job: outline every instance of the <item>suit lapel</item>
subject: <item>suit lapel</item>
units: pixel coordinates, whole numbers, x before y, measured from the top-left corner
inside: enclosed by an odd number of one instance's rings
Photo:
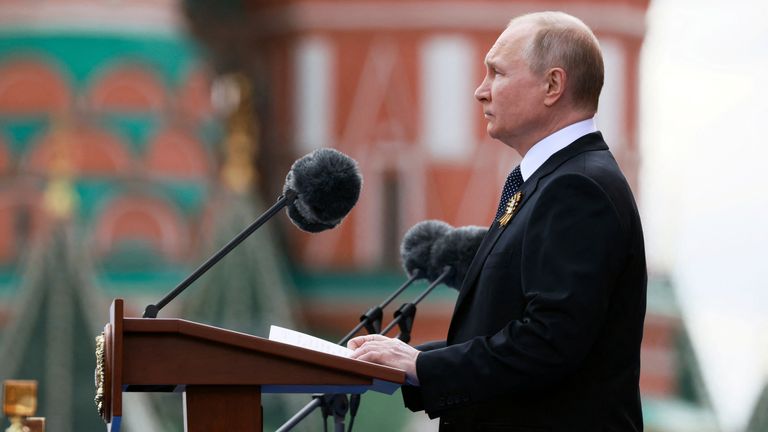
[[[522,199],[518,208],[518,212],[535,192],[538,186],[539,180],[547,176],[563,163],[579,154],[587,151],[604,150],[608,149],[602,138],[601,132],[594,132],[580,138],[553,155],[521,185]],[[488,232],[484,238],[468,270],[455,305],[454,314],[455,318],[463,302],[474,289],[480,272],[489,254],[505,229],[516,222],[514,216],[506,227],[500,227],[498,222],[494,220]],[[451,331],[454,327],[452,319],[449,335],[450,340]]]
[[[515,223],[514,216],[508,225],[502,227],[496,220],[493,221],[491,227],[481,243],[462,284],[462,288],[456,303],[456,310],[469,293],[474,289],[476,280],[488,256],[501,235],[507,227]],[[529,196],[534,192],[538,184],[538,178],[532,182],[526,181],[521,187],[522,198],[517,210],[523,207],[528,200]]]

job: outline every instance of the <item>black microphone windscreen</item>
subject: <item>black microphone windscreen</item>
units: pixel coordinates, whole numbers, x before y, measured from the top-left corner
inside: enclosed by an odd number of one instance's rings
[[[428,271],[428,278],[433,281],[442,273],[444,268],[449,265],[453,270],[443,282],[446,286],[459,290],[473,260],[488,229],[483,227],[473,226],[465,226],[453,229],[437,240],[432,246],[430,253],[430,263]]]
[[[430,262],[430,251],[433,243],[452,229],[450,225],[444,222],[435,220],[428,220],[417,223],[407,231],[402,240],[400,250],[403,267],[406,272],[409,276],[414,276],[416,271],[421,271],[421,277],[426,277]]]
[[[288,216],[297,227],[307,232],[317,232],[336,227],[357,202],[362,184],[362,177],[354,160],[339,151],[328,148],[321,148],[297,160],[292,166],[286,177],[283,192],[293,189],[297,194],[296,200],[288,206]]]

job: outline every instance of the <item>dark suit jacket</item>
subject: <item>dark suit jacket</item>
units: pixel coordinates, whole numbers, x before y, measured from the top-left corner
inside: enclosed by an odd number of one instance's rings
[[[632,192],[599,132],[586,135],[552,156],[521,186],[523,197],[519,210],[505,228],[494,222],[472,261],[458,298],[445,344],[432,344],[417,358],[417,373],[421,387],[403,387],[405,403],[413,411],[424,409],[432,417],[441,417],[441,431],[560,431],[564,432],[641,431],[643,427],[638,385],[640,369],[640,349],[646,301],[646,267],[642,229]]]

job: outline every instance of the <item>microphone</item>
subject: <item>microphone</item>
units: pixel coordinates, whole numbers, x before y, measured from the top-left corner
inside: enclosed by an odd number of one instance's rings
[[[362,179],[355,161],[342,153],[332,149],[319,149],[295,162],[286,176],[283,193],[295,192],[298,198],[288,205],[287,213],[291,221],[301,230],[313,233],[336,227],[349,212],[358,200],[362,183]]]
[[[436,240],[432,245],[430,253],[430,262],[428,270],[428,279],[434,282],[447,268],[451,268],[450,272],[443,280],[444,284],[459,291],[462,283],[488,229],[477,226],[465,226],[453,229]]]
[[[434,243],[453,229],[452,226],[444,222],[436,220],[426,220],[418,223],[409,229],[404,236],[400,248],[403,267],[408,275],[420,274],[420,278],[429,277],[431,250]]]
[[[451,226],[446,223],[434,220],[419,222],[409,229],[404,236],[400,248],[401,258],[404,269],[409,276],[408,280],[404,283],[391,295],[380,304],[372,307],[360,317],[360,322],[338,344],[343,345],[361,329],[365,327],[369,334],[376,334],[380,332],[384,308],[388,305],[416,280],[427,278],[427,273],[430,263],[430,252],[432,244],[440,237],[451,230]]]
[[[457,228],[450,228],[443,234],[435,237],[433,241],[429,241],[429,252],[419,251],[423,254],[419,259],[429,258],[429,263],[426,272],[430,284],[413,302],[402,304],[394,314],[394,318],[380,334],[387,334],[396,324],[401,332],[396,336],[407,344],[410,340],[411,332],[418,304],[437,286],[442,283],[454,289],[459,290],[477,251],[488,229],[475,226],[466,226]],[[428,225],[433,228],[440,225]],[[435,228],[438,230],[442,232],[443,228]]]
[[[296,161],[287,174],[283,192],[275,204],[266,211],[255,221],[212,256],[157,303],[148,305],[145,310],[142,318],[156,318],[159,311],[243,241],[283,208],[289,206],[288,215],[295,225],[303,230],[314,233],[337,226],[351,209],[357,201],[362,183],[362,179],[355,161],[337,150],[323,148],[314,151]]]

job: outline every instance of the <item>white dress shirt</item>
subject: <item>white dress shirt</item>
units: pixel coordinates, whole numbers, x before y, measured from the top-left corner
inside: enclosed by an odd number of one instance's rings
[[[593,117],[570,125],[551,134],[535,144],[526,154],[520,163],[520,170],[524,181],[526,180],[555,153],[564,148],[576,140],[587,134],[598,131]]]

